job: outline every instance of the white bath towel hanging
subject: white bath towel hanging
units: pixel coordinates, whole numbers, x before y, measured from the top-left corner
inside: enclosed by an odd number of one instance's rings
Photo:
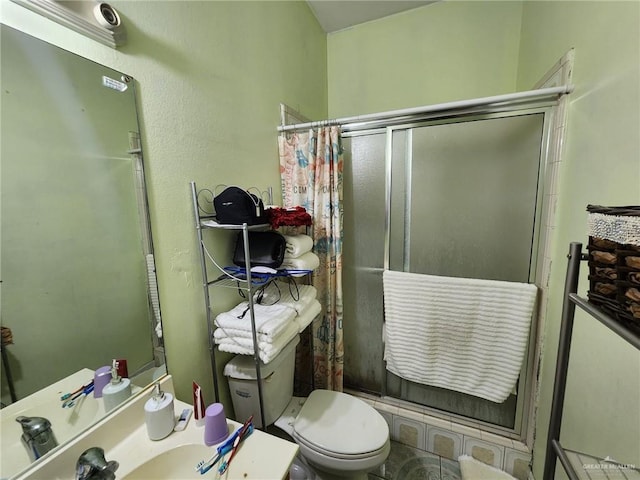
[[[488,280],[444,277],[386,270],[383,274],[385,323],[384,336],[385,347],[384,356],[388,370],[402,378],[419,383],[458,391],[501,403],[509,396],[517,380],[525,353],[538,287],[531,284]]]

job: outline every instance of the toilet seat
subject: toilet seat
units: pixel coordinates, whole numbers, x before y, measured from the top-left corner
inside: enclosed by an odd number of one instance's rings
[[[356,460],[367,459],[381,454],[386,448],[386,444],[385,444],[375,451],[371,451],[358,454],[346,454],[334,451],[324,449],[318,445],[310,443],[303,438],[294,433],[293,439],[302,447],[305,447],[319,454],[336,459],[349,460]]]
[[[297,416],[293,425],[293,438],[302,446],[329,457],[347,460],[357,460],[375,457],[388,449],[389,439],[389,432],[387,424],[383,417],[372,407],[363,401],[344,393],[325,390],[313,390]]]
[[[340,478],[359,479],[364,480],[368,478],[366,473],[382,464],[388,456],[390,452],[390,443],[388,440],[386,445],[378,454],[367,456],[364,458],[352,458],[346,459],[338,458],[334,455],[326,455],[314,449],[307,448],[304,443],[298,443],[300,454],[307,464],[314,468],[316,473],[315,480]]]

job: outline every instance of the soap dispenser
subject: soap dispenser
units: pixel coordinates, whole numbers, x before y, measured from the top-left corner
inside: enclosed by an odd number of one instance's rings
[[[114,358],[112,365],[111,372],[112,378],[109,384],[108,384],[103,388],[102,395],[104,402],[105,411],[108,412],[131,396],[131,383],[129,379],[120,377],[117,369],[118,363]]]
[[[152,397],[145,403],[145,421],[148,435],[151,440],[160,440],[168,436],[173,431],[175,424],[174,403],[173,396],[169,393],[162,392],[159,382],[154,384]]]

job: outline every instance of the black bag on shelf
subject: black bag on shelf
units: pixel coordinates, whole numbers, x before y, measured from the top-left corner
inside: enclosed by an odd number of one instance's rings
[[[250,263],[250,267],[261,266],[276,269],[282,265],[286,249],[286,241],[284,237],[277,232],[273,231],[258,232],[250,231],[248,234],[249,243]],[[233,259],[233,263],[238,266],[245,267],[245,255],[243,237],[241,232],[237,237]]]
[[[263,201],[255,195],[247,191],[235,186],[230,186],[213,198],[213,204],[216,214],[217,221],[222,224],[240,225],[244,223],[248,225],[264,224],[268,223],[265,213]]]

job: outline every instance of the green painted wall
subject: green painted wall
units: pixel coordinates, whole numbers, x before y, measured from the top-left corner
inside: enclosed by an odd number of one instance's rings
[[[575,91],[570,97],[565,159],[561,171],[557,220],[544,351],[534,453],[534,477],[541,478],[544,459],[568,245],[570,241],[587,241],[586,204],[610,205],[640,204],[640,76],[640,2],[582,1],[467,2],[442,2],[328,35],[329,114],[333,118],[531,89],[561,56],[574,46],[576,56],[574,74]],[[562,439],[571,447],[640,465],[640,354],[594,321],[578,311]],[[588,286],[584,267],[580,290],[584,295]]]
[[[619,205],[640,205],[640,3],[636,1],[557,2],[528,2],[524,4],[518,80],[518,89],[529,89],[561,55],[571,48],[575,48],[574,91],[569,98],[570,104],[564,161],[561,168],[555,248],[550,283],[550,303],[548,309],[534,458],[534,475],[541,479],[553,382],[568,243],[574,241],[587,242],[586,204]],[[578,310],[572,350],[561,440],[568,447],[604,456],[609,455],[622,462],[640,465],[640,353],[608,331],[596,321]],[[579,292],[584,295],[588,287],[586,264],[582,269]]]
[[[114,50],[67,30],[8,1],[1,2],[0,18],[2,22],[90,59],[133,76],[136,80],[159,285],[169,371],[173,374],[178,398],[190,403],[192,379],[203,385],[207,402],[213,402],[212,382],[206,336],[205,312],[189,182],[194,179],[200,187],[213,187],[220,183],[262,187],[273,186],[279,199],[279,174],[276,139],[280,102],[284,102],[315,118],[324,118],[327,114],[326,37],[306,3],[301,1],[246,2],[204,1],[117,1],[109,2],[118,10],[127,28],[128,42],[124,47]],[[234,290],[215,290],[216,310],[228,309],[240,300]],[[233,239],[228,235],[218,235],[220,247],[212,250],[222,259]],[[219,365],[231,356],[220,355]],[[224,401],[230,406],[225,388]]]
[[[515,91],[522,6],[521,2],[446,1],[429,5],[328,35],[329,117],[341,117],[500,94]]]

